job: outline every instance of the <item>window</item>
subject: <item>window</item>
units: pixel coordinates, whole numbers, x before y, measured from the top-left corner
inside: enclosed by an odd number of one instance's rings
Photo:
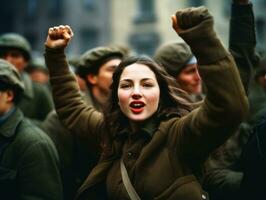
[[[188,1],[188,6],[193,6],[194,7],[201,6],[205,4],[205,0],[188,0],[187,3]]]
[[[156,16],[154,10],[154,0],[138,0],[138,7],[137,14],[134,20],[135,23],[139,23],[152,22],[156,21]]]
[[[39,46],[38,36],[36,33],[32,32],[27,32],[23,34],[30,44],[32,49],[37,49],[38,44]]]
[[[142,54],[150,56],[152,56],[160,41],[160,38],[158,34],[154,32],[149,32],[151,33],[136,33],[132,35],[131,36],[129,40],[131,41],[129,41],[131,45],[135,50],[138,54]]]
[[[83,0],[83,4],[86,9],[90,10],[95,9],[96,4],[96,0]]]
[[[49,7],[49,12],[50,16],[55,17],[60,17],[62,14],[62,9],[63,5],[62,0],[50,0],[49,2],[48,9]]]
[[[98,30],[94,29],[86,29],[81,31],[81,52],[83,52],[87,51],[87,50],[95,47],[98,46],[99,42],[99,37]]]
[[[34,18],[37,14],[37,8],[38,4],[37,0],[27,0],[26,9],[26,17],[29,18]]]

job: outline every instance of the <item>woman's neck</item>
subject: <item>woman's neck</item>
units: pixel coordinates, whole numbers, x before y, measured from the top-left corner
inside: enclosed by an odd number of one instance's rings
[[[130,121],[130,125],[131,129],[133,132],[133,133],[137,132],[143,127],[144,127],[145,124],[150,122],[150,121],[154,119],[154,114],[153,116],[143,121]]]
[[[143,122],[130,121],[130,125],[131,129],[134,133],[139,131],[141,126],[142,123],[143,125]]]

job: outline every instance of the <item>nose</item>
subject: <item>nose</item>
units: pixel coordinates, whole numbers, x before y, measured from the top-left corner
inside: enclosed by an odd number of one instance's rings
[[[201,78],[199,73],[198,70],[197,70],[194,75],[194,79],[197,81],[201,81]]]
[[[134,89],[132,93],[132,98],[137,99],[141,98],[142,97],[140,89],[137,85],[135,88],[134,86]]]

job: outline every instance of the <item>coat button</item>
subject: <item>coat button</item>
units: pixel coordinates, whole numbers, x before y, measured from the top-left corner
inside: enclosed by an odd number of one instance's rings
[[[128,152],[127,154],[129,159],[130,157],[131,159],[132,153],[132,152]]]
[[[207,198],[205,194],[203,194],[201,195],[202,199],[206,200]]]

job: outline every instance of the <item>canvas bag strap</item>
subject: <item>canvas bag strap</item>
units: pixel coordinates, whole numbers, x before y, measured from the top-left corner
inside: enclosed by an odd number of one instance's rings
[[[127,171],[122,158],[120,160],[120,167],[122,178],[122,180],[126,189],[127,192],[131,200],[141,200],[136,191],[131,183],[131,182],[128,175]]]

